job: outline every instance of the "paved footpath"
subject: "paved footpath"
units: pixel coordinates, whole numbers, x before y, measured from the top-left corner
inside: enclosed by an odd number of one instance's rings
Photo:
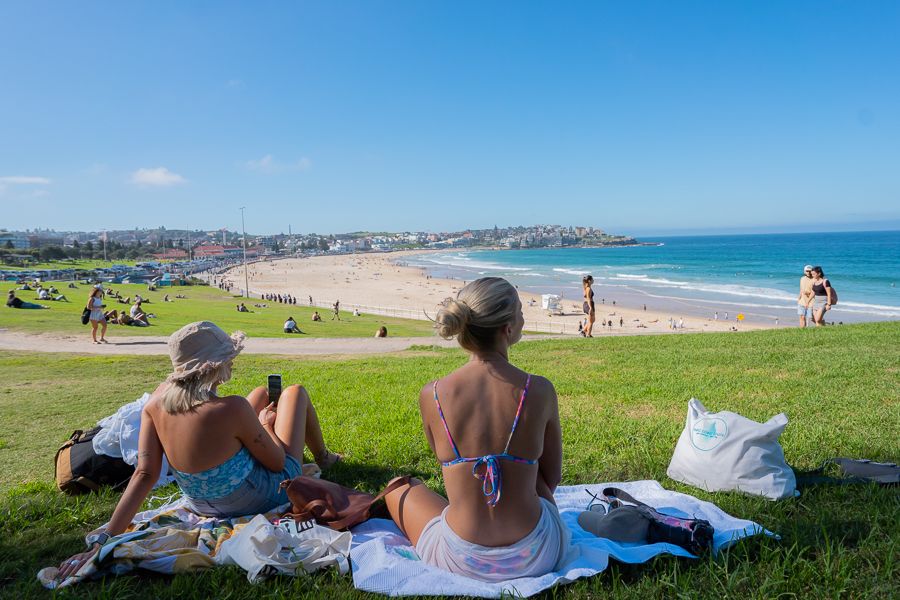
[[[299,336],[295,338],[263,338],[247,337],[243,353],[258,354],[310,355],[362,355],[404,351],[413,346],[457,347],[455,340],[444,340],[436,336],[423,337],[353,338],[317,338]],[[109,355],[168,355],[167,336],[110,336],[108,344],[94,344],[85,335],[45,334],[27,334],[0,329],[0,350],[35,352],[55,352]],[[555,336],[524,336],[524,339],[547,339]]]

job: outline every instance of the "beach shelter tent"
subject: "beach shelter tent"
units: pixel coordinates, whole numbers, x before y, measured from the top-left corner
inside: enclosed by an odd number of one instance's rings
[[[544,294],[541,296],[542,300],[542,308],[546,310],[555,311],[561,310],[560,300],[560,296],[555,294]]]

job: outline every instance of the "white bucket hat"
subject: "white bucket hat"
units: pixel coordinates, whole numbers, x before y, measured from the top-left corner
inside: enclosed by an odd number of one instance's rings
[[[173,382],[183,381],[194,375],[211,372],[237,356],[243,348],[245,336],[244,332],[235,332],[230,336],[214,323],[207,321],[199,321],[187,325],[171,335],[168,342],[169,352],[173,367],[173,373],[166,379]]]

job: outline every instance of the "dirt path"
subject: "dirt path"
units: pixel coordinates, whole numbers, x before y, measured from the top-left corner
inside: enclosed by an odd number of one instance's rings
[[[299,336],[295,338],[269,338],[247,337],[243,352],[255,354],[312,355],[367,355],[406,351],[413,346],[432,346],[448,348],[458,347],[455,340],[444,340],[436,336],[424,337],[362,338],[316,338]],[[0,351],[77,353],[103,355],[168,355],[167,336],[123,336],[111,337],[108,344],[95,345],[83,335],[49,334],[33,334],[0,329]],[[616,337],[640,335],[661,335],[656,330],[631,331],[601,333],[596,337]],[[525,334],[521,340],[526,341],[553,339],[578,339],[570,335]],[[686,331],[668,335],[684,335],[692,332]]]
[[[361,355],[403,351],[415,345],[433,345],[443,347],[456,347],[456,342],[433,337],[355,338],[247,338],[243,352],[254,354],[315,355]],[[167,336],[110,337],[108,344],[95,345],[83,336],[56,334],[27,334],[0,329],[0,350],[32,352],[57,352],[111,355],[168,355]]]

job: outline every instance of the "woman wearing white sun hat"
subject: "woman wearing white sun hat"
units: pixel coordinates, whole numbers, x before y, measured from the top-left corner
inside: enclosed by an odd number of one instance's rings
[[[85,538],[90,550],[62,563],[56,579],[60,581],[79,570],[110,537],[123,533],[158,479],[163,455],[168,459],[172,472],[186,499],[186,506],[199,514],[224,517],[263,513],[287,501],[286,493],[279,487],[280,482],[301,475],[304,447],[309,448],[320,467],[327,468],[341,458],[326,448],[316,412],[305,389],[298,385],[286,387],[276,405],[270,401],[265,387],[257,387],[246,398],[236,395],[218,396],[217,387],[231,378],[233,361],[243,347],[244,334],[238,332],[230,336],[212,322],[202,321],[187,325],[172,335],[168,343],[173,372],[156,389],[142,410],[137,467],[105,530],[97,529]]]

